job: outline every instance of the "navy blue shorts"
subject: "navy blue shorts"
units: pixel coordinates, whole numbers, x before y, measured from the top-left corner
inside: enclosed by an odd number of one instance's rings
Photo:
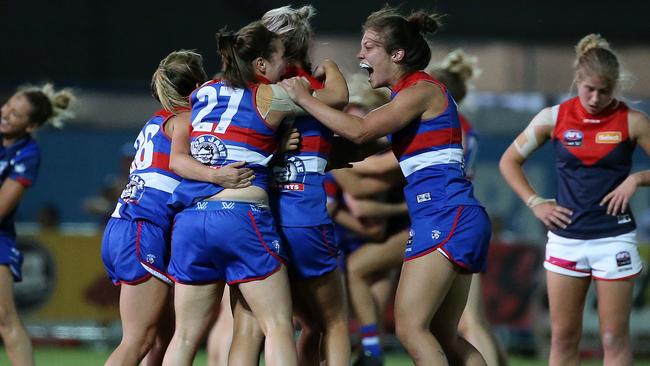
[[[223,281],[232,284],[263,279],[278,271],[286,261],[280,238],[276,231],[272,214],[267,207],[249,203],[230,201],[200,201],[176,215],[172,233],[172,253],[168,272],[174,281],[186,284],[199,284]]]
[[[286,246],[289,259],[289,273],[293,279],[303,279],[319,277],[324,275],[336,269],[338,265],[337,260],[339,252],[335,239],[334,228],[332,224],[327,224],[310,227],[280,227],[280,234]]]
[[[21,252],[16,248],[16,238],[8,236],[0,236],[0,265],[7,265],[12,273],[13,278],[15,282],[20,282],[22,279],[22,270],[23,256]]]
[[[491,234],[491,226],[489,218],[483,207],[479,206],[462,206],[458,207],[446,207],[435,211],[426,216],[412,219],[410,237],[405,250],[405,262],[425,255],[437,250],[458,266],[465,272],[472,273],[485,271],[487,256]]]
[[[152,275],[169,284],[173,283],[166,274],[166,270],[169,259],[169,235],[160,227],[147,221],[141,220],[134,221],[116,218],[111,218],[108,222],[104,232],[101,250],[102,259],[109,277],[115,285],[124,284],[137,284],[148,280]]]

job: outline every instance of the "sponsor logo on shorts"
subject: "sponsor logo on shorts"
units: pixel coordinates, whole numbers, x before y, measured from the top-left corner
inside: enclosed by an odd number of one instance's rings
[[[207,208],[208,204],[208,202],[197,202],[196,207],[197,210],[205,210]]]
[[[627,251],[621,251],[616,254],[616,260],[618,267],[626,266],[631,264],[631,256],[629,252]]]
[[[155,262],[156,256],[152,254],[148,254],[147,253],[146,258],[147,263],[152,264]]]
[[[280,251],[280,244],[279,240],[273,240],[272,244],[274,249],[276,253],[279,253]]]
[[[620,214],[622,215],[617,215],[617,223],[619,224],[623,224],[631,222],[632,220],[631,216],[628,214]]]
[[[621,142],[622,140],[622,133],[619,131],[609,131],[605,132],[601,132],[597,133],[595,141],[599,144],[617,144]]]
[[[429,192],[425,192],[427,193],[418,194],[416,197],[417,203],[419,203],[429,201],[431,200],[431,196]]]
[[[412,229],[410,229],[409,232],[409,237],[407,241],[406,246],[405,252],[407,253],[412,251],[412,247],[413,239],[415,235],[415,231]]]
[[[235,205],[235,202],[228,202],[222,201],[221,204],[223,209],[228,210],[234,209]]]
[[[584,135],[582,131],[572,129],[564,132],[563,139],[564,137],[564,144],[568,146],[581,146],[583,141]]]
[[[441,232],[438,230],[433,230],[432,233],[432,239],[437,240],[441,237]]]

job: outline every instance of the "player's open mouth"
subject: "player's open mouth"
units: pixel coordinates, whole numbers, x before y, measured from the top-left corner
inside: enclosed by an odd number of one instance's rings
[[[365,62],[360,62],[359,66],[363,69],[367,71],[369,76],[374,72],[374,71],[373,67],[369,64]]]

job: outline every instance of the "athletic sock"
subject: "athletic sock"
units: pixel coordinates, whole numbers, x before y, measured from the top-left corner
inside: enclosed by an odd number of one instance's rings
[[[378,332],[377,325],[373,323],[368,325],[362,326],[360,328],[362,339],[362,345],[365,356],[372,356],[380,358],[382,357],[382,350],[381,346]]]

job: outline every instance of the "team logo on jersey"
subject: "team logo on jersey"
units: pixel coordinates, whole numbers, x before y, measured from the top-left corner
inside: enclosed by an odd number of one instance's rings
[[[601,132],[597,133],[596,138],[596,143],[601,144],[617,144],[621,142],[622,140],[622,133],[619,131],[608,131],[606,132]]]
[[[306,168],[304,163],[298,156],[285,156],[281,165],[277,165],[273,167],[273,172],[274,182],[276,186],[283,190],[300,191],[304,191],[304,185],[303,183],[305,178]]]
[[[618,266],[620,267],[624,266],[632,264],[631,263],[631,256],[629,252],[627,251],[621,251],[616,254],[616,261]]]
[[[214,166],[224,162],[227,158],[228,154],[226,145],[218,138],[212,135],[201,135],[193,140],[190,145],[191,155],[197,160],[203,164]]]
[[[583,141],[584,135],[582,131],[571,129],[573,130],[568,130],[564,132],[564,144],[568,146],[581,146]]]
[[[136,175],[129,175],[129,181],[123,191],[121,197],[125,202],[130,203],[137,203],[141,198],[145,188],[145,182],[140,176]]]

